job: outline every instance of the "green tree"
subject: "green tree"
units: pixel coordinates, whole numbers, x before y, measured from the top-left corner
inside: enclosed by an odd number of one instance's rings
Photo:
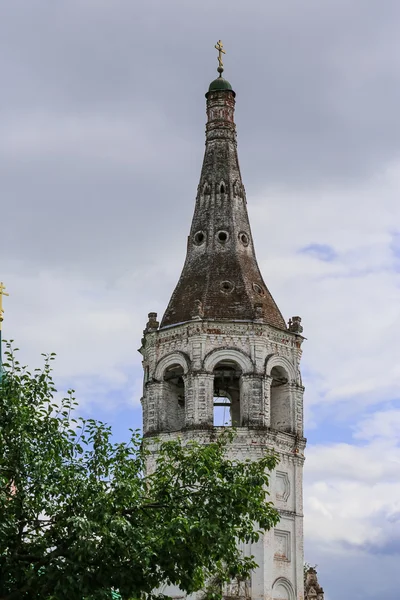
[[[276,466],[276,456],[266,456],[258,461],[233,462],[227,459],[225,451],[234,434],[220,435],[210,445],[183,444],[179,441],[160,442],[155,469],[150,473],[145,469],[149,453],[139,433],[130,431],[129,443],[114,443],[110,426],[98,421],[74,417],[76,405],[72,391],[58,402],[51,374],[53,355],[45,356],[44,367],[32,374],[20,365],[8,343],[3,376],[0,382],[0,600],[63,600],[112,599],[117,591],[122,599],[150,597],[164,582],[175,584],[188,593],[205,588],[209,581],[219,584],[208,588],[208,597],[219,598],[221,584],[235,578],[247,578],[255,563],[252,557],[242,557],[236,541],[255,542],[260,534],[278,523],[278,515],[268,498],[269,471]]]

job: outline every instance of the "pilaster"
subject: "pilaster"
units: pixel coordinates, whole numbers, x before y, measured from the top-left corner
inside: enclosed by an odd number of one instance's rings
[[[264,377],[261,375],[257,375],[253,374],[249,375],[245,374],[241,376],[240,402],[241,408],[241,426],[263,426],[265,421],[264,408],[264,387],[263,383]]]
[[[271,426],[271,390],[272,376],[265,375],[263,382],[263,393],[264,407],[263,405],[264,413],[264,424],[267,428]]]
[[[145,386],[145,393],[142,399],[143,413],[143,430],[145,434],[152,433],[160,431],[160,400],[162,396],[160,389],[160,383],[156,382],[148,382]]]
[[[190,424],[199,427],[204,426],[209,427],[213,425],[213,383],[214,379],[213,375],[205,372],[192,373],[192,386],[194,414],[194,421]]]
[[[303,403],[304,387],[296,382],[291,382],[291,393],[293,400],[293,406],[294,422],[295,420],[294,427],[295,431],[299,436],[303,437],[303,427],[304,429],[303,420]]]

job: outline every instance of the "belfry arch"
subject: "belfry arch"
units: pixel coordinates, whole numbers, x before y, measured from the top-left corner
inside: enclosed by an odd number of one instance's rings
[[[203,367],[206,372],[212,372],[216,364],[221,361],[225,361],[229,360],[236,363],[245,375],[254,371],[254,366],[249,356],[240,350],[233,348],[224,348],[222,349],[217,349],[210,352],[205,356],[203,363]]]
[[[214,426],[240,426],[240,409],[241,381],[242,371],[239,365],[235,361],[228,359],[223,359],[215,365],[213,372],[213,422]]]
[[[288,380],[292,383],[296,381],[296,371],[292,363],[286,358],[277,354],[271,354],[266,358],[265,365],[265,369],[266,375],[271,376],[272,369],[276,366],[283,368],[287,372]]]
[[[163,379],[163,390],[164,406],[166,417],[166,429],[170,431],[177,431],[182,429],[185,424],[185,394],[184,371],[182,366],[178,364],[174,364],[167,367],[164,372]]]
[[[289,383],[288,375],[284,368],[280,366],[276,366],[272,368],[270,378],[270,424],[271,428],[276,430],[291,433],[293,428],[292,422],[291,397],[291,389]]]
[[[187,374],[189,368],[190,360],[188,356],[183,352],[175,352],[165,356],[157,363],[154,375],[155,379],[161,380],[163,376],[165,371],[168,367],[172,365],[177,364],[181,366],[184,374]]]
[[[270,404],[270,425],[271,429],[288,433],[292,433],[294,429],[293,414],[293,397],[292,390],[295,379],[296,373],[292,364],[284,357],[276,355],[272,355],[267,358],[266,365],[266,370],[267,380],[270,386],[269,394]]]
[[[185,353],[180,351],[168,354],[158,361],[152,379],[149,383],[154,392],[157,403],[154,408],[154,418],[156,423],[158,423],[157,429],[164,431],[179,431],[185,426],[186,416],[186,384],[185,382],[189,368],[190,361]]]

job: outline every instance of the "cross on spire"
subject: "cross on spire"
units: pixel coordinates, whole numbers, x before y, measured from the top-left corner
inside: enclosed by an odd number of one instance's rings
[[[217,70],[220,74],[220,77],[224,69],[223,66],[222,58],[222,54],[226,54],[225,50],[223,48],[223,44],[221,40],[219,40],[215,46],[215,50],[216,48],[218,51],[218,57],[217,57],[219,64]]]

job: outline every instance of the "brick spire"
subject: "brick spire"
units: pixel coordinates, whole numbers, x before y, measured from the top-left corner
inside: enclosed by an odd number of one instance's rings
[[[212,82],[206,95],[207,105],[206,147],[187,250],[186,260],[179,280],[162,320],[161,328],[194,319],[239,320],[264,322],[283,330],[287,329],[285,321],[264,282],[257,263],[247,210],[245,192],[241,177],[237,152],[236,129],[234,121],[235,93],[228,82],[221,76]]]

